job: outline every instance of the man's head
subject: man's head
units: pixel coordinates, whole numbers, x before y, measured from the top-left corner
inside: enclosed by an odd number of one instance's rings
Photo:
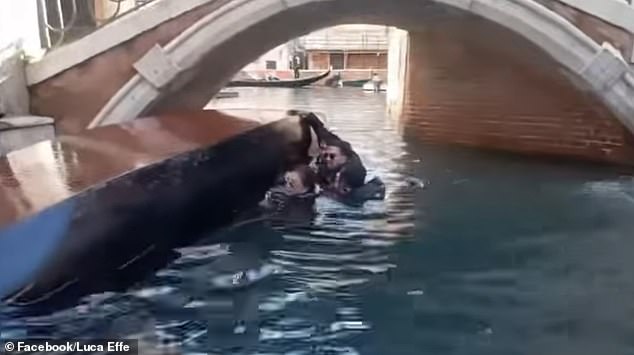
[[[300,165],[291,170],[286,172],[284,176],[284,183],[287,190],[291,195],[301,194],[310,192],[314,192],[317,178],[315,172],[309,167],[305,165]]]
[[[322,144],[321,149],[320,159],[325,166],[329,171],[339,171],[348,161],[353,155],[352,150],[348,144],[341,142],[334,142],[330,144]]]
[[[347,157],[342,151],[340,147],[334,146],[324,146],[321,152],[321,157],[322,161],[326,168],[330,171],[336,171],[340,169],[347,161]]]
[[[366,176],[366,170],[358,159],[351,159],[342,167],[336,178],[335,183],[335,189],[341,194],[345,194],[349,193],[353,189],[358,188],[364,185]]]

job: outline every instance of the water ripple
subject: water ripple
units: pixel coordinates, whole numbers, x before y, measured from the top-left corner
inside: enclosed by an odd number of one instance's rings
[[[369,169],[369,176],[379,175],[387,185],[386,201],[372,201],[356,209],[322,197],[316,201],[318,214],[311,223],[287,225],[256,222],[220,232],[239,241],[219,245],[208,241],[178,250],[180,258],[126,292],[95,295],[85,298],[78,307],[39,317],[26,317],[9,308],[0,309],[0,332],[2,336],[88,337],[134,337],[150,348],[173,349],[187,353],[234,354],[401,354],[561,354],[634,354],[634,305],[629,298],[634,292],[634,263],[631,254],[634,185],[631,180],[593,168],[580,171],[571,167],[499,157],[480,152],[425,145],[401,138],[393,121],[385,116],[384,95],[365,94],[358,90],[317,88],[292,90],[241,89],[241,98],[215,102],[216,107],[295,108],[326,113],[329,125],[354,145]]]
[[[356,303],[358,298],[354,288],[367,284],[377,275],[382,275],[395,266],[388,252],[397,240],[407,237],[413,224],[413,198],[402,170],[408,155],[403,151],[404,144],[393,128],[393,124],[384,118],[384,102],[381,96],[358,96],[366,102],[361,110],[344,99],[333,107],[331,99],[304,95],[300,89],[286,106],[325,112],[329,123],[354,145],[369,169],[369,174],[381,176],[388,186],[388,199],[383,202],[372,201],[361,208],[351,208],[325,198],[317,199],[318,215],[312,225],[277,226],[274,230],[264,225],[254,227],[250,225],[227,232],[243,235],[255,234],[246,242],[223,244],[201,244],[179,249],[180,257],[148,280],[125,293],[88,296],[79,307],[39,318],[12,319],[1,326],[2,335],[11,335],[26,327],[29,334],[46,333],[52,337],[67,334],[139,336],[146,346],[186,348],[191,352],[244,353],[286,353],[355,354],[359,352],[349,342],[359,333],[371,331],[372,326]],[[245,94],[238,104],[243,107],[256,106],[267,100],[256,99],[255,106]],[[289,341],[300,342],[308,348],[295,350]],[[119,319],[110,325],[105,319]],[[279,103],[284,98],[278,95],[274,101]],[[271,91],[254,91],[267,94]]]

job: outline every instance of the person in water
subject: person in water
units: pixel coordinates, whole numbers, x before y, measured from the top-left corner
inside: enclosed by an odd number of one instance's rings
[[[342,195],[346,195],[352,190],[361,187],[365,184],[365,180],[367,172],[360,158],[349,143],[343,140],[333,133],[329,131],[314,113],[306,113],[301,117],[314,131],[319,143],[320,149],[320,153],[315,162],[318,178],[318,183],[323,190],[336,193]]]
[[[307,165],[298,165],[287,171],[277,179],[277,183],[266,192],[264,198],[259,204],[258,208],[247,211],[237,218],[230,228],[234,229],[247,224],[253,223],[257,221],[266,220],[277,222],[285,222],[294,221],[303,223],[312,220],[315,214],[314,206],[317,195],[317,176],[313,169]]]
[[[373,84],[373,88],[374,92],[380,92],[382,81],[378,74],[375,71],[372,75],[372,76],[371,80]]]
[[[266,193],[262,206],[269,212],[280,213],[290,212],[290,210],[305,211],[312,211],[316,196],[317,176],[313,170],[307,165],[300,165],[286,172],[285,172],[280,182]]]

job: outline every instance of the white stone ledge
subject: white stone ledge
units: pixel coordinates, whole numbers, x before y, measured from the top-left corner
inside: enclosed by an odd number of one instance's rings
[[[165,46],[164,52],[170,62],[174,64],[178,70],[174,77],[184,73],[198,64],[206,54],[238,33],[282,11],[290,6],[288,1],[276,0],[261,0],[257,1],[245,0],[235,0],[222,6],[200,20],[178,36]],[[87,128],[94,128],[98,126],[119,123],[135,118],[147,107],[158,99],[162,92],[148,81],[143,79],[141,75],[137,74],[121,89],[116,93],[100,111]],[[310,0],[294,0],[299,4]]]
[[[41,59],[28,64],[26,68],[27,80],[28,85],[36,84],[62,72],[130,39],[186,12],[210,2],[214,0],[159,0],[125,16],[77,41],[63,46],[48,53]],[[617,0],[557,0],[629,31],[634,34],[634,7]],[[443,3],[465,9],[471,9],[473,0],[437,0]],[[287,0],[283,2],[285,7],[291,7],[310,2],[310,0]],[[631,58],[634,63],[634,51]]]
[[[0,118],[0,131],[3,131],[17,129],[33,127],[47,125],[54,125],[54,119],[50,117],[40,116],[16,116],[14,117],[8,117]]]
[[[590,14],[616,26],[620,27],[634,34],[634,4],[630,5],[623,1],[615,0],[556,0],[560,2],[582,11]]]
[[[139,60],[133,66],[140,75],[158,89],[160,89],[164,87],[174,80],[180,71],[178,67],[172,62],[163,49],[157,44],[152,48]]]
[[[5,155],[13,151],[44,141],[53,139],[55,136],[54,121],[51,117],[28,116],[19,116],[0,119],[0,155]]]
[[[49,52],[42,58],[27,65],[26,69],[28,86],[33,85],[43,81],[65,70],[70,68],[137,36],[161,24],[186,12],[201,6],[214,0],[157,0],[120,18],[88,35],[74,42],[62,46]]]

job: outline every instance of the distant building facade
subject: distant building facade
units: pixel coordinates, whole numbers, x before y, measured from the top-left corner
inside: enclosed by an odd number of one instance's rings
[[[268,70],[270,71],[287,70],[291,69],[290,65],[290,61],[292,57],[292,48],[289,43],[285,43],[269,51],[253,62],[247,65],[243,70],[246,71],[264,71]]]
[[[388,28],[384,26],[364,25],[342,25],[317,31],[299,39],[305,51],[307,59],[307,69],[314,70],[322,70],[330,68],[334,70],[387,70],[388,32]]]
[[[303,72],[316,72],[326,70],[330,68],[339,73],[346,79],[360,79],[369,78],[370,72],[376,72],[384,78],[387,67],[388,37],[388,27],[371,25],[341,25],[320,30],[278,46],[245,67],[243,71],[259,75],[274,74],[280,77],[288,78],[293,68],[294,63],[298,63]]]

